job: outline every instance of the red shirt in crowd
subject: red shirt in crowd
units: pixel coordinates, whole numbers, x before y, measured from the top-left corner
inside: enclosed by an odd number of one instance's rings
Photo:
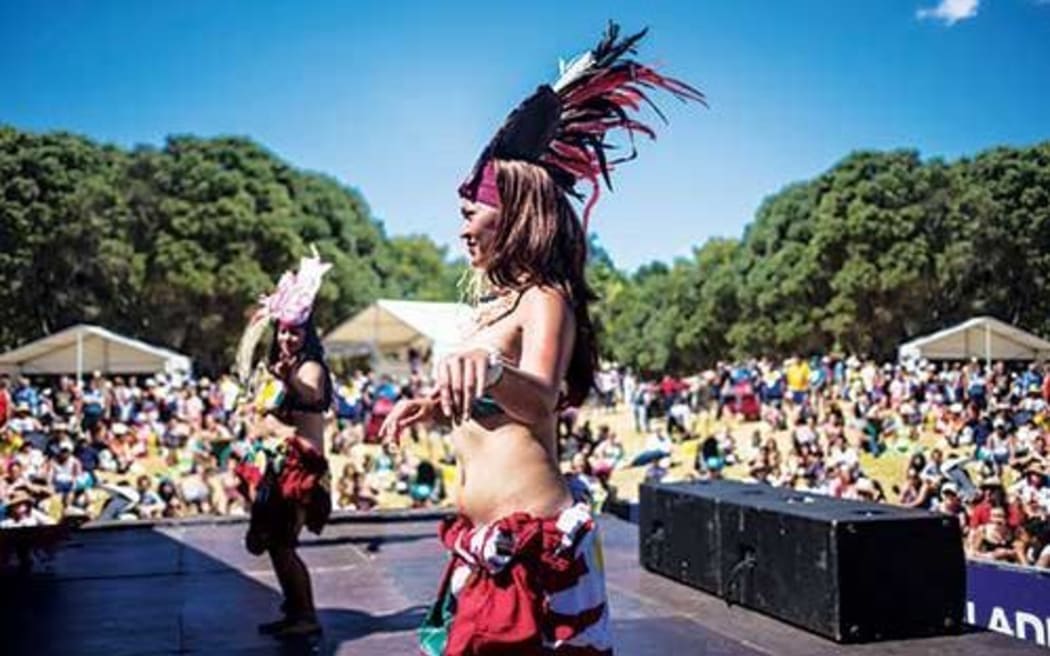
[[[976,528],[990,522],[992,505],[989,501],[985,500],[977,504],[972,510],[969,517],[969,524],[971,528]],[[1012,529],[1016,529],[1021,526],[1024,520],[1024,516],[1019,507],[1015,504],[1008,504],[1006,509],[1007,511],[1007,525]]]
[[[0,427],[7,423],[10,410],[11,401],[10,396],[6,389],[2,389],[0,392]]]
[[[664,398],[668,398],[676,394],[681,390],[683,386],[681,383],[670,376],[664,376],[660,384],[661,392]]]

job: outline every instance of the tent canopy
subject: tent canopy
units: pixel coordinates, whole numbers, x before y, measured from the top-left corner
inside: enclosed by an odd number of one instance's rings
[[[1016,327],[991,317],[977,317],[933,334],[904,343],[899,348],[900,359],[923,358],[930,360],[957,360],[980,358],[988,362],[992,360],[1037,360],[1050,357],[1050,342]]]
[[[394,356],[397,360],[409,349],[417,349],[422,355],[430,350],[436,358],[462,341],[462,328],[470,318],[469,306],[456,303],[388,300],[377,301],[337,326],[324,337],[325,348],[334,355],[371,353],[381,357]]]
[[[190,358],[182,354],[123,336],[98,326],[79,324],[45,337],[0,355],[0,371],[33,375],[81,374],[85,371],[97,371],[106,374],[158,373],[157,372],[189,374],[192,366]]]

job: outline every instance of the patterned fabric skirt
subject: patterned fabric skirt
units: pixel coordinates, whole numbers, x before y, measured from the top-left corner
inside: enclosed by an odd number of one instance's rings
[[[519,512],[488,525],[474,525],[464,516],[449,518],[440,525],[439,536],[452,555],[440,587],[439,596],[420,631],[420,652],[429,656],[469,656],[485,654],[603,656],[613,654],[602,554],[598,532],[587,502],[581,501],[552,518],[537,518]]]

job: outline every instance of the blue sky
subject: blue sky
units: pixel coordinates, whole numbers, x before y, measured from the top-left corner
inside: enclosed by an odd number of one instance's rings
[[[458,220],[455,186],[509,109],[538,84],[554,78],[558,57],[569,57],[592,45],[609,17],[629,28],[651,27],[641,56],[706,91],[711,109],[662,102],[670,120],[657,142],[642,144],[640,158],[617,171],[615,193],[603,195],[590,224],[620,267],[683,256],[711,236],[739,236],[763,198],[788,183],[820,173],[853,149],[916,147],[926,156],[954,158],[999,144],[1026,145],[1050,138],[1050,0],[755,0],[667,2],[572,1],[488,2],[324,1],[36,2],[0,0],[0,122],[35,131],[63,129],[121,145],[160,144],[167,134],[248,135],[298,167],[324,172],[361,191],[391,234],[424,233],[454,248]]]

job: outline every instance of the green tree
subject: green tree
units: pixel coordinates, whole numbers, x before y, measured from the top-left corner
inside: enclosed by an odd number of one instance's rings
[[[392,237],[387,244],[383,257],[378,265],[384,281],[383,292],[387,297],[432,301],[459,301],[459,281],[468,266],[462,258],[450,263],[447,248],[435,244],[430,238],[420,235]]]
[[[995,148],[955,162],[925,161],[913,150],[853,153],[813,179],[792,184],[765,199],[740,239],[710,239],[685,259],[647,264],[630,275],[618,269],[596,238],[590,237],[587,278],[599,301],[591,307],[603,358],[645,371],[686,373],[729,356],[808,354],[837,348],[888,357],[901,340],[977,314],[990,314],[1045,335],[1050,329],[1050,141],[1027,148]],[[321,291],[315,319],[322,331],[379,297],[455,300],[465,264],[422,235],[389,238],[358,191],[324,175],[296,170],[247,138],[174,136],[160,146],[124,150],[65,133],[32,134],[0,125],[0,348],[7,348],[86,320],[190,353],[204,370],[225,369],[259,295],[314,245],[334,266]]]
[[[128,152],[63,133],[37,135],[0,126],[0,274],[7,283],[0,286],[0,346],[9,347],[82,321],[94,322],[190,353],[204,370],[215,371],[228,367],[238,338],[259,297],[314,244],[334,266],[321,291],[315,318],[322,331],[386,293],[422,298],[452,298],[457,266],[446,262],[445,251],[420,236],[390,241],[359,193],[326,176],[296,170],[250,140],[239,138],[202,139],[190,136],[170,137],[161,148],[140,147]]]

